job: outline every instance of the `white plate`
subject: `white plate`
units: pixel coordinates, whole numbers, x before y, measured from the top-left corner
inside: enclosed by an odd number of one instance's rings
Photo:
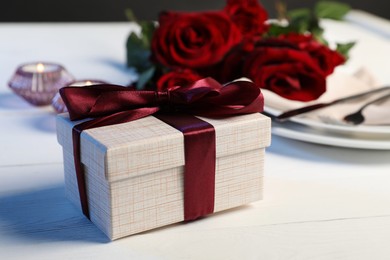
[[[301,124],[307,126],[315,128],[329,131],[329,132],[345,134],[350,134],[356,136],[379,136],[377,135],[384,136],[388,136],[390,139],[390,126],[377,126],[359,125],[359,126],[327,123],[320,121],[302,117],[297,116],[289,119],[290,121]],[[281,114],[282,111],[276,109],[265,106],[264,110],[270,114],[275,116]]]
[[[312,128],[299,124],[291,122],[280,123],[272,122],[272,133],[276,135],[292,139],[308,142],[327,145],[351,148],[369,149],[380,150],[390,150],[390,138],[355,138],[349,135],[338,134],[324,130],[320,130]]]

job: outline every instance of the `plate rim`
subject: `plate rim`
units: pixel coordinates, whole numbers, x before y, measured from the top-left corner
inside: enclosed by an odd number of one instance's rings
[[[332,131],[336,131],[345,133],[362,134],[377,134],[390,135],[390,126],[384,125],[386,126],[374,126],[360,125],[356,126],[331,124],[309,119],[297,116],[295,117],[291,117],[288,121],[301,124],[310,127],[320,128],[324,130]],[[282,113],[280,110],[264,105],[264,111],[272,115],[276,116]]]
[[[300,126],[295,123],[290,122],[290,126],[286,127],[274,122],[272,124],[272,134],[290,139],[302,141],[306,142],[338,147],[351,148],[355,148],[371,150],[390,150],[390,139],[372,139],[348,138],[340,136],[329,134],[326,135],[314,132],[316,131],[306,126]],[[304,128],[308,128],[310,132],[304,131]],[[300,128],[296,129],[293,128]]]

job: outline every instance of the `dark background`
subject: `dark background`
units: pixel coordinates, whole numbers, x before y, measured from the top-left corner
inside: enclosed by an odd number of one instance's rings
[[[3,0],[0,9],[0,22],[20,22],[33,21],[42,22],[81,21],[126,21],[125,10],[127,7],[132,9],[139,19],[156,19],[158,14],[162,10],[198,10],[221,9],[225,4],[225,0],[192,0],[188,1],[182,0],[64,0],[60,1],[56,0]],[[362,9],[375,14],[390,19],[390,1],[380,0],[339,0],[342,2],[348,3],[355,9]],[[317,1],[291,0],[285,0],[289,8],[307,6],[311,6]],[[274,0],[262,0],[261,2],[270,14],[274,18]]]

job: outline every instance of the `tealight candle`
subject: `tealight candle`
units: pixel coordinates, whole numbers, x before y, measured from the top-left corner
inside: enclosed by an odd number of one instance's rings
[[[29,63],[20,65],[8,83],[9,87],[17,94],[24,98],[25,100],[34,105],[41,106],[50,104],[53,98],[58,91],[58,89],[66,85],[70,82],[74,80],[73,76],[68,73],[63,66],[53,63],[39,62],[37,63]]]
[[[63,113],[68,112],[68,111],[59,93],[57,93],[52,100],[52,105],[56,112],[59,113]],[[68,83],[67,86],[81,87],[99,84],[107,84],[107,82],[103,82],[105,81],[90,79],[92,80],[79,80]]]

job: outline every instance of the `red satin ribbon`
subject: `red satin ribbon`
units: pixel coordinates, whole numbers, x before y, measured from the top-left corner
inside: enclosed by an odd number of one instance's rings
[[[60,89],[61,96],[68,109],[71,121],[89,118],[93,119],[74,126],[73,131],[74,158],[80,197],[83,212],[89,219],[89,214],[83,169],[80,157],[80,135],[83,130],[98,127],[128,122],[148,116],[162,110],[169,111],[170,115],[160,114],[155,116],[183,132],[185,145],[184,202],[185,208],[184,212],[185,220],[191,220],[212,213],[214,208],[215,148],[215,133],[213,127],[206,122],[188,114],[210,117],[225,117],[234,115],[263,112],[263,97],[260,90],[253,83],[245,81],[236,81],[223,86],[211,78],[204,78],[187,87],[176,87],[166,92],[140,91],[113,85],[99,85],[83,87],[67,87]]]
[[[185,156],[184,175],[184,220],[193,220],[214,212],[215,176],[216,148],[215,130],[213,126],[207,122],[191,115],[185,114],[177,114],[173,115],[165,114],[156,114],[155,117],[172,126],[183,133],[184,137]]]

